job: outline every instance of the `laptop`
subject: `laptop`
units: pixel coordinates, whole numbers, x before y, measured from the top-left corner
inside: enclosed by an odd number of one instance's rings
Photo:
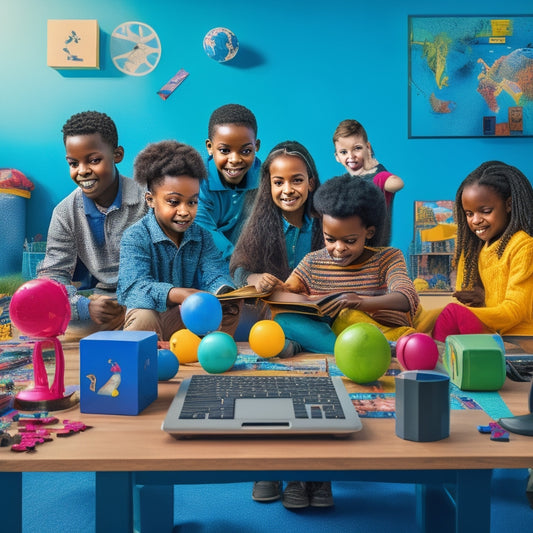
[[[313,435],[347,436],[362,429],[362,425],[356,410],[340,377],[235,375],[210,374],[206,375],[195,375],[183,381],[167,412],[162,429],[176,438],[211,436],[290,436]]]

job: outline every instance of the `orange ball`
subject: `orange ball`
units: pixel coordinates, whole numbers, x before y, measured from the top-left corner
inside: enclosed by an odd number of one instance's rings
[[[252,350],[258,355],[265,358],[273,357],[280,353],[284,346],[285,342],[285,336],[283,330],[279,324],[272,320],[262,320],[255,323],[252,327],[249,334],[249,343]]]
[[[182,329],[175,332],[171,337],[169,343],[169,348],[176,356],[180,364],[184,364],[196,362],[198,361],[198,347],[201,341],[200,337],[195,334],[191,331],[187,329]]]

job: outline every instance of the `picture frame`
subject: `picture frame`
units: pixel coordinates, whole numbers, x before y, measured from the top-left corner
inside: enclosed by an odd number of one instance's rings
[[[97,20],[47,20],[47,66],[57,69],[99,69],[99,28]]]
[[[475,15],[447,16],[432,15],[424,16],[408,16],[408,138],[482,137],[533,137],[533,15],[511,15],[507,16]]]

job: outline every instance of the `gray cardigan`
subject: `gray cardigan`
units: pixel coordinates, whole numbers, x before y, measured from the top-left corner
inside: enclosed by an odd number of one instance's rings
[[[48,232],[45,258],[38,267],[38,277],[51,278],[65,285],[69,294],[72,315],[71,320],[80,319],[77,309],[77,301],[82,297],[71,283],[78,258],[82,261],[92,276],[97,280],[96,291],[115,291],[117,286],[121,237],[125,229],[144,216],[147,210],[143,189],[131,179],[120,176],[122,183],[122,203],[120,208],[111,209],[106,215],[104,227],[105,237],[105,247],[99,246],[95,241],[86,216],[83,203],[83,193],[79,187],[56,206],[53,212]]]

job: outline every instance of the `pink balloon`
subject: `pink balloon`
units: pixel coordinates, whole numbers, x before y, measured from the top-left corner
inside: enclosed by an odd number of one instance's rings
[[[433,370],[437,363],[439,355],[438,349],[436,343],[429,335],[422,333],[416,333],[399,338],[396,344],[396,356],[401,366],[406,370]]]
[[[54,337],[64,334],[68,325],[71,315],[70,305],[66,288],[61,284],[51,279],[39,278],[24,283],[12,296],[9,309],[10,318],[16,328],[26,335],[36,337]]]

